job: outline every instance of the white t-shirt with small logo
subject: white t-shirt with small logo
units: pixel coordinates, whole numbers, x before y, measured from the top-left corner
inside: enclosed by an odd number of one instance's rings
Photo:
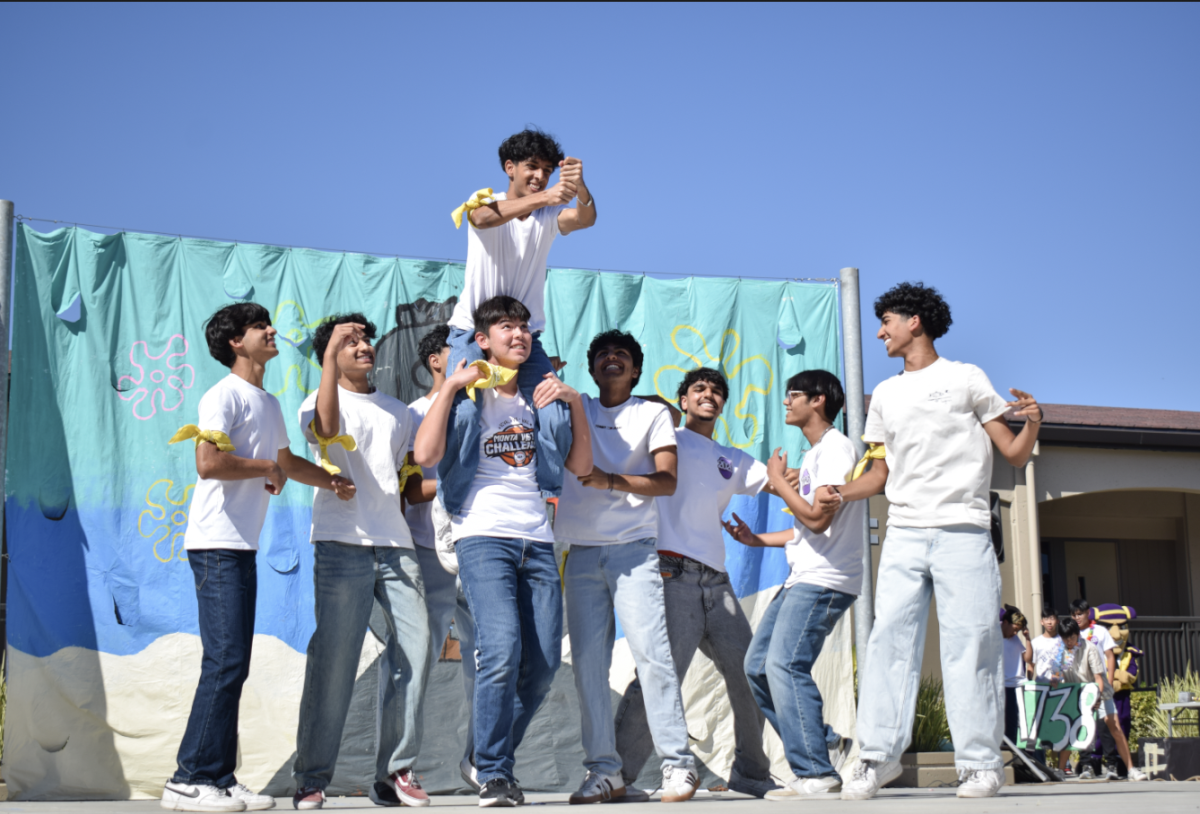
[[[675,435],[678,458],[678,484],[674,495],[656,497],[659,512],[658,535],[658,550],[677,553],[698,561],[724,573],[726,552],[721,520],[733,495],[757,495],[768,483],[766,465],[741,450],[721,445],[712,439],[685,428],[675,428]]]
[[[398,471],[404,466],[415,432],[407,405],[393,397],[378,391],[367,394],[356,393],[338,386],[340,428],[337,433],[348,435],[355,440],[355,451],[347,451],[340,442],[327,446],[329,461],[341,469],[340,475],[351,480],[356,486],[355,497],[343,502],[332,490],[315,488],[312,515],[311,542],[334,542],[365,546],[413,548],[412,539],[401,508]],[[297,414],[301,430],[309,445],[313,460],[320,465],[319,446],[310,426],[315,416],[318,393],[313,392],[303,402]]]
[[[899,374],[880,383],[873,392],[863,440],[885,444],[889,474],[886,486],[889,509],[888,525],[919,528],[931,528],[968,524],[987,529],[991,527],[989,492],[993,461],[993,444],[982,425],[1005,414],[1008,404],[995,391],[984,371],[973,365],[940,358],[924,369]]]
[[[622,475],[650,475],[657,472],[652,452],[677,445],[668,410],[664,406],[632,396],[622,404],[609,408],[602,405],[599,399],[583,393],[582,397],[591,435],[594,466],[605,472]],[[559,540],[582,546],[627,543],[658,536],[658,510],[654,497],[582,486],[576,477],[567,472],[555,520],[555,533]]]
[[[477,229],[467,218],[468,246],[463,290],[449,322],[452,327],[468,331],[474,328],[473,311],[483,302],[496,296],[505,295],[513,297],[523,303],[530,312],[529,328],[534,333],[545,329],[544,294],[548,255],[554,239],[559,235],[558,216],[566,205],[539,208],[523,220],[515,218],[499,226],[487,229]],[[506,192],[493,195],[498,200],[506,200]]]
[[[1095,645],[1101,656],[1105,656],[1107,651],[1115,648],[1116,644],[1107,627],[1094,622],[1090,627],[1081,630],[1083,638]]]
[[[1035,673],[1035,679],[1039,681],[1062,681],[1062,663],[1064,655],[1064,646],[1061,638],[1057,636],[1049,638],[1043,635],[1037,637],[1032,640]]]
[[[452,540],[457,541],[468,537],[481,536],[512,539],[519,538],[548,543],[554,543],[554,535],[536,477],[536,437],[533,410],[519,391],[515,396],[504,396],[495,388],[475,391],[481,428],[479,467],[463,505],[462,515],[452,516]]]
[[[405,516],[415,544],[424,548],[433,549],[435,545],[432,517],[432,501],[408,506]],[[413,419],[413,435],[414,441],[416,433],[438,394],[435,392],[433,398],[421,397],[408,406]],[[427,480],[437,480],[437,466],[433,467],[422,467],[423,478]]]
[[[861,592],[863,572],[863,536],[866,501],[861,500],[844,503],[825,532],[815,533],[797,519],[793,539],[784,547],[790,570],[784,588],[790,588],[799,583],[811,584],[848,594],[857,595]],[[799,495],[811,505],[820,486],[844,484],[855,465],[857,458],[854,447],[850,440],[836,428],[830,428],[805,455],[800,466]]]
[[[258,551],[261,532],[271,495],[265,489],[266,477],[238,480],[198,479],[188,514],[188,525],[184,537],[186,550],[224,549]],[[205,393],[199,402],[197,426],[202,430],[214,430],[226,434],[235,448],[231,454],[243,458],[277,461],[279,450],[290,446],[285,423],[278,400],[274,396],[236,375],[231,373]]]

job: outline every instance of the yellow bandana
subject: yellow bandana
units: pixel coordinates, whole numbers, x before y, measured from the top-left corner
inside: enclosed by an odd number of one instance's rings
[[[848,477],[847,483],[857,479],[863,474],[871,460],[883,460],[886,456],[886,450],[883,443],[869,443],[867,451],[864,455],[857,463]]]
[[[310,423],[309,428],[319,443],[319,458],[317,463],[331,475],[336,475],[341,472],[340,468],[333,464],[329,458],[327,448],[334,443],[340,444],[347,452],[357,450],[356,443],[352,437],[346,434],[324,437],[315,430],[315,417]]]
[[[464,215],[469,213],[482,206],[495,202],[492,188],[486,188],[477,191],[466,201],[452,212],[451,216],[455,224],[456,228],[460,228]]]
[[[476,360],[470,364],[484,373],[484,377],[466,386],[467,395],[472,401],[476,400],[475,391],[481,389],[489,389],[509,383],[517,374],[516,370],[489,363],[483,360]]]
[[[399,489],[402,493],[408,480],[411,475],[423,475],[422,469],[419,465],[406,463],[399,472]]]
[[[236,448],[225,433],[214,430],[202,430],[196,425],[190,424],[182,427],[172,436],[168,443],[172,444],[186,440],[193,437],[197,446],[202,442],[207,441],[213,443],[222,452],[233,452]]]

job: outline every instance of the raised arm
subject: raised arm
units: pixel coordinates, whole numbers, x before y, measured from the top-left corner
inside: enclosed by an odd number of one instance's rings
[[[456,392],[468,384],[482,378],[484,374],[476,366],[467,366],[465,360],[461,360],[452,376],[447,378],[421,424],[414,441],[413,460],[422,467],[432,467],[437,465],[445,454],[446,430]]]
[[[1016,401],[1008,402],[1009,406],[1017,408],[1013,415],[1027,418],[1019,434],[1014,434],[1002,416],[987,422],[983,426],[989,437],[1006,460],[1014,467],[1021,467],[1025,465],[1035,445],[1043,416],[1043,412],[1033,396],[1020,390],[1010,388],[1010,392],[1017,397]]]
[[[322,374],[317,396],[313,421],[315,432],[323,437],[331,437],[340,433],[340,420],[338,387],[339,369],[337,358],[339,351],[349,342],[357,342],[366,326],[352,323],[343,323],[334,327],[327,345],[322,362]]]
[[[576,207],[562,210],[558,216],[559,233],[565,235],[577,230],[589,228],[595,224],[597,217],[595,202],[583,179],[583,166],[580,159],[567,157],[560,164],[560,182],[574,188],[577,199]]]

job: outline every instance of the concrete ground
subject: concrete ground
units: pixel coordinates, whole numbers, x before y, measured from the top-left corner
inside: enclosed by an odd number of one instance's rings
[[[859,802],[825,801],[765,802],[734,793],[699,793],[689,806],[698,813],[785,811],[818,807],[846,813],[903,814],[931,811],[987,812],[1040,809],[1050,814],[1068,814],[1079,811],[1096,814],[1140,812],[1159,814],[1200,811],[1200,784],[1189,782],[1156,782],[1141,783],[1066,783],[1004,787],[999,797],[985,800],[958,800],[952,789],[885,789],[875,800]],[[31,814],[126,814],[148,814],[161,810],[157,801],[117,802],[18,802],[0,803],[0,814],[27,812]],[[377,810],[368,799],[360,797],[341,797],[328,800],[326,809]],[[527,807],[566,806],[568,794],[527,794]],[[432,806],[477,809],[476,797],[462,796],[433,796]],[[618,805],[611,814],[633,814],[657,811],[658,801],[647,803]],[[290,799],[279,798],[276,810],[291,811]],[[603,810],[611,811],[614,806],[605,806]]]

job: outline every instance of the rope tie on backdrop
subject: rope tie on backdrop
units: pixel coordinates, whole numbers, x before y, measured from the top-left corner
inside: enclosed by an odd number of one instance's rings
[[[200,443],[207,441],[214,444],[222,452],[235,452],[235,447],[228,436],[223,432],[215,430],[201,430],[197,425],[189,424],[180,428],[167,443],[174,444],[194,437],[197,448]]]
[[[469,213],[482,206],[496,202],[495,201],[492,188],[485,188],[477,191],[466,201],[452,212],[451,216],[455,224],[456,229],[461,227],[464,214],[468,215],[469,221]]]
[[[341,445],[347,452],[357,450],[356,441],[349,434],[343,434],[326,437],[321,435],[315,430],[315,418],[309,423],[309,429],[317,440],[319,447],[319,454],[317,463],[330,475],[336,475],[342,472],[340,468],[333,464],[328,455],[328,447],[335,443]]]
[[[467,394],[472,401],[476,401],[475,390],[489,389],[509,383],[517,374],[516,370],[511,369],[489,363],[483,360],[476,360],[469,365],[478,369],[485,377],[465,386]]]

